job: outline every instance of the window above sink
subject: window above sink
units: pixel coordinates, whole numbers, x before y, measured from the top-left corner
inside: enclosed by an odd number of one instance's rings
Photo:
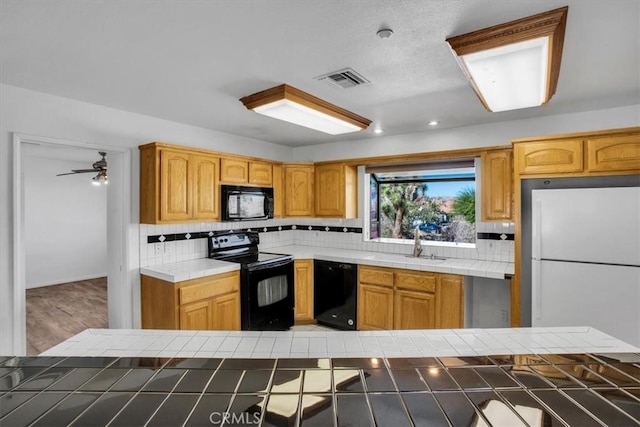
[[[475,159],[463,159],[451,161],[404,165],[367,166],[366,170],[365,181],[369,183],[366,199],[369,205],[365,212],[365,223],[369,226],[367,237],[373,241],[396,243],[412,243],[416,232],[424,244],[434,245],[475,247],[476,235],[476,174]]]

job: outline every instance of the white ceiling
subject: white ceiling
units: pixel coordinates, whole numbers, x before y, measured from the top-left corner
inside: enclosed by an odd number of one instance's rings
[[[375,138],[372,129],[379,125],[389,135],[429,130],[428,120],[440,120],[439,128],[444,128],[636,104],[640,102],[640,1],[466,0],[308,0],[124,1],[0,0],[0,79],[2,83],[289,146],[299,146],[362,138]],[[484,110],[458,67],[445,38],[535,14],[569,4],[567,30],[557,93],[547,106],[492,114]],[[333,137],[246,111],[239,98],[284,82],[373,120],[369,131]],[[317,81],[313,77],[347,67],[353,68],[373,83],[342,91]],[[375,33],[382,28],[391,28],[395,33],[391,39],[380,40]]]

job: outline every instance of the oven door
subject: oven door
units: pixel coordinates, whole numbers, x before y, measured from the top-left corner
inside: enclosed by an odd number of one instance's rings
[[[278,261],[248,266],[243,269],[241,297],[242,330],[287,330],[294,324],[294,271],[292,258],[282,261]]]

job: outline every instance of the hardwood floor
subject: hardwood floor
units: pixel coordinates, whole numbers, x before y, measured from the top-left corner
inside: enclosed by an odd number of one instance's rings
[[[27,350],[27,355],[36,355],[54,346],[80,332],[88,328],[108,328],[107,291],[107,277],[95,279],[74,282],[26,290]]]

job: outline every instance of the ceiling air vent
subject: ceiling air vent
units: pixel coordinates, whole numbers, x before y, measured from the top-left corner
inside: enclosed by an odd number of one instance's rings
[[[340,70],[316,77],[317,80],[324,82],[335,88],[345,89],[369,83],[371,82],[350,68],[345,68],[347,69]]]

